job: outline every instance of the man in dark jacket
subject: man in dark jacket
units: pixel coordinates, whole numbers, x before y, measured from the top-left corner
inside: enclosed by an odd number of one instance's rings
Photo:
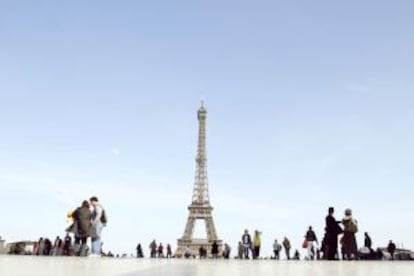
[[[326,218],[326,238],[325,251],[324,258],[328,260],[334,260],[336,259],[338,243],[338,235],[343,232],[342,231],[342,230],[338,223],[335,219],[333,215],[334,215],[334,208],[330,207],[328,211],[328,215]]]
[[[306,241],[306,245],[308,252],[308,259],[310,260],[314,260],[318,241],[315,233],[312,228],[312,226],[309,226],[308,230],[306,233],[305,237]]]

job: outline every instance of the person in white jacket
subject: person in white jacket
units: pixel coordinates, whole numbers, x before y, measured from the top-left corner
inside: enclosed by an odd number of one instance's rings
[[[103,221],[104,219],[104,211],[96,196],[94,196],[90,198],[90,202],[93,207],[92,218],[91,225],[92,223],[92,232],[91,236],[92,240],[91,249],[91,257],[100,257],[101,255],[102,239],[102,232],[104,225]]]

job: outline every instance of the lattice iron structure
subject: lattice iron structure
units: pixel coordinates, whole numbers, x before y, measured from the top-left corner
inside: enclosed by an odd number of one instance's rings
[[[210,255],[211,251],[211,247],[214,241],[219,245],[219,249],[221,252],[222,242],[218,238],[212,215],[213,208],[210,203],[208,184],[207,167],[206,142],[206,126],[207,112],[202,101],[198,114],[199,127],[198,140],[198,145],[196,161],[196,171],[191,205],[188,207],[189,213],[184,233],[181,239],[178,239],[178,247],[175,255],[178,257],[182,257],[186,251],[190,250],[193,254],[197,255],[200,247],[205,248]],[[193,235],[194,233],[195,223],[198,221],[204,221],[207,235],[206,239],[194,239]]]

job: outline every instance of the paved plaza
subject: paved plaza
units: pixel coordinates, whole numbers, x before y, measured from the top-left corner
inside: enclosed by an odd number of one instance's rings
[[[306,275],[329,276],[337,275],[348,276],[364,276],[368,275],[383,276],[396,275],[401,276],[408,275],[412,276],[414,272],[414,262],[407,261],[391,262],[386,261],[378,262],[374,261],[356,262],[332,262],[320,261],[316,262],[300,261],[274,261],[270,260],[254,261],[220,260],[215,261],[207,260],[177,260],[123,259],[101,258],[43,257],[7,256],[0,256],[0,276],[19,275],[40,275],[44,276],[51,275],[55,276],[72,275],[120,275],[131,276],[140,275],[144,276],[157,275],[177,275],[190,276],[194,275],[207,276],[238,275],[254,276],[261,275],[278,275],[282,276],[295,275]]]

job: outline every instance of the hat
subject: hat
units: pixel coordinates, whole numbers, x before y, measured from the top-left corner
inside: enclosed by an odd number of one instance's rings
[[[352,210],[348,208],[348,209],[345,210],[345,215],[350,216],[352,215]]]

